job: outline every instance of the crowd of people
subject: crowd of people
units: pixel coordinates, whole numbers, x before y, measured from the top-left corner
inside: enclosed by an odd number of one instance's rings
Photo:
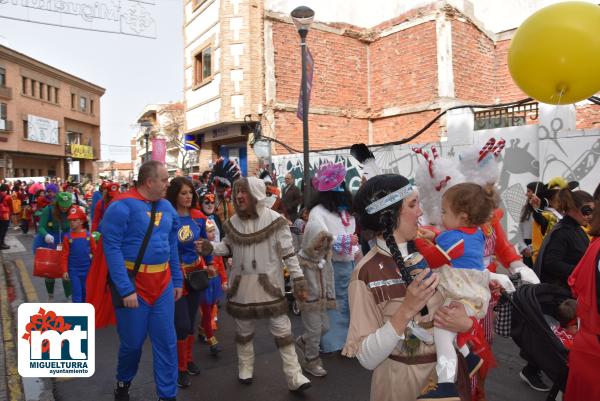
[[[379,174],[374,157],[365,146],[359,160],[366,172],[360,189],[354,195],[347,189],[344,164],[326,163],[316,169],[310,183],[312,202],[303,205],[302,189],[288,173],[280,189],[275,176],[267,170],[245,178],[235,163],[221,158],[202,177],[170,177],[161,162],[144,162],[132,189],[107,180],[99,185],[4,183],[0,186],[0,247],[7,249],[4,238],[10,224],[26,233],[31,225],[36,231],[32,249],[53,249],[60,253],[59,274],[66,298],[75,302],[90,302],[95,306],[97,327],[115,324],[120,339],[114,395],[116,401],[129,400],[129,390],[137,372],[144,340],[151,337],[156,390],[160,400],[175,400],[177,389],[189,387],[200,369],[191,356],[198,336],[216,357],[221,351],[217,337],[219,304],[224,298],[226,311],[234,318],[239,383],[253,384],[255,322],[266,318],[282,360],[283,371],[289,391],[302,392],[312,386],[308,376],[321,377],[328,375],[320,354],[334,352],[357,359],[363,367],[373,371],[370,400],[485,400],[485,380],[496,364],[491,347],[500,304],[523,286],[553,285],[570,294],[547,313],[552,331],[569,351],[569,377],[559,384],[566,401],[600,398],[600,388],[593,374],[593,366],[600,361],[600,213],[598,207],[600,186],[591,194],[561,177],[529,184],[519,225],[520,243],[515,247],[509,242],[501,223],[503,214],[500,198],[495,189],[503,143],[492,140],[483,148],[466,149],[457,160],[440,158],[434,148],[413,180],[398,174]],[[525,348],[519,351],[527,366],[518,374],[533,390],[549,391],[537,359]],[[290,286],[301,313],[303,333],[293,337],[285,288]],[[45,278],[48,300],[54,300],[55,278]],[[508,274],[496,270],[501,264]]]

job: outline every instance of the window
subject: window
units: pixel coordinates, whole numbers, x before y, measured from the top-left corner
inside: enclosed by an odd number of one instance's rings
[[[39,177],[43,176],[43,174],[42,169],[38,169],[38,175]]]
[[[59,104],[59,88],[54,88],[55,95],[54,100],[55,103],[58,104]]]
[[[94,112],[94,100],[90,99],[90,114],[92,114],[93,116]]]
[[[80,133],[67,131],[67,144],[81,144],[81,138],[82,134]]]
[[[5,103],[0,103],[0,130],[6,130],[7,128],[7,104]]]
[[[6,85],[6,71],[4,68],[0,67],[0,87],[5,87]]]
[[[35,169],[30,169],[30,173],[31,175],[30,174],[31,177],[35,176]]]
[[[71,94],[71,108],[74,109],[76,108],[76,96],[75,94]]]
[[[47,90],[46,97],[48,102],[51,102],[51,99],[54,91],[52,90],[55,89],[51,86],[47,85]]]
[[[80,111],[85,112],[86,112],[87,108],[87,98],[80,96],[79,103]]]
[[[28,139],[28,120],[23,120],[23,137],[24,139]]]
[[[27,94],[28,88],[28,78],[24,77],[22,77],[22,92],[23,94]]]
[[[31,80],[31,96],[35,96],[37,84],[37,81],[33,80]]]
[[[39,84],[39,92],[38,94],[39,98],[44,99],[44,90],[45,86],[41,81]]]
[[[211,77],[212,70],[211,59],[211,48],[207,47],[195,55],[194,85],[196,86],[199,85]]]

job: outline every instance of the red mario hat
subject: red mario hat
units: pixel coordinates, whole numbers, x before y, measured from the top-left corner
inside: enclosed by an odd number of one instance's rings
[[[70,220],[75,220],[77,219],[86,220],[87,218],[85,211],[82,207],[78,206],[73,206],[69,209],[67,219]]]

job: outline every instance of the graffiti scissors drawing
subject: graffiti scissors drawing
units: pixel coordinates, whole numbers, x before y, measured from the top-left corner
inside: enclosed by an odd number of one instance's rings
[[[566,152],[559,142],[558,139],[558,132],[564,129],[564,124],[561,118],[556,117],[551,120],[550,126],[550,130],[547,126],[540,124],[538,127],[538,140],[551,140],[562,152],[566,156],[568,156]]]

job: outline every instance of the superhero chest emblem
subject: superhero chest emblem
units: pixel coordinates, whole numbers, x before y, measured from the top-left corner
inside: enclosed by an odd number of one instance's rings
[[[162,212],[156,212],[155,214],[154,225],[158,227],[160,224],[162,217]],[[149,218],[151,217],[151,213],[150,212],[146,212],[146,213]]]
[[[185,225],[180,228],[178,232],[178,240],[181,242],[188,242],[193,240],[193,233],[189,225]]]

